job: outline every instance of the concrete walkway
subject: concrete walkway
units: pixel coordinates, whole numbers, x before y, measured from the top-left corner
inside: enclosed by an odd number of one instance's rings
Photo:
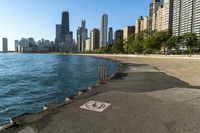
[[[25,132],[42,133],[134,133],[200,133],[200,90],[199,92],[200,87],[196,86],[192,86],[176,78],[166,74],[157,69],[144,64],[135,64],[124,62],[123,70],[112,78],[107,84],[96,88],[85,93],[81,96],[76,98],[71,104],[62,106],[62,107],[41,113],[37,114],[31,114],[18,118],[19,126],[18,128],[11,128],[4,132],[17,132],[21,133]],[[80,106],[91,100],[106,102],[112,104],[105,111],[101,113],[80,109]]]

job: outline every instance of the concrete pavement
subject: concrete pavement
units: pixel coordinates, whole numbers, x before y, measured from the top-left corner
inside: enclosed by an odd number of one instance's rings
[[[16,119],[19,127],[6,130],[5,132],[24,132],[55,133],[134,133],[200,133],[200,107],[198,102],[200,95],[200,87],[191,85],[176,78],[168,75],[162,72],[158,69],[142,63],[135,64],[127,61],[123,61],[124,65],[123,70],[112,78],[107,84],[98,87],[85,93],[81,97],[76,97],[72,104],[64,105],[56,109],[36,114],[27,115]],[[80,106],[91,100],[106,102],[111,103],[111,106],[101,113],[80,109]]]

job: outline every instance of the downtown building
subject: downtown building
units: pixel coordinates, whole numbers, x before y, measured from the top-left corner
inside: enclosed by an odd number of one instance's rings
[[[124,39],[123,34],[124,36],[123,30],[118,30],[116,31],[115,32],[115,43],[123,41],[123,37]]]
[[[3,38],[2,41],[2,51],[4,52],[8,52],[8,39],[7,38]]]
[[[135,28],[135,34],[138,34],[142,32],[143,31],[148,30],[148,21],[149,23],[148,19],[149,20],[147,16],[143,17],[144,16],[140,16],[136,21]]]
[[[164,28],[164,21],[163,23],[164,19],[164,10],[163,5],[161,5],[157,8],[159,9],[156,11],[156,18],[154,19],[156,19],[155,23],[156,21],[155,25],[156,23],[155,28],[154,30],[158,31],[162,31]]]
[[[113,44],[113,28],[111,27],[109,28],[108,37],[108,42],[109,44]]]
[[[128,41],[129,38],[135,36],[135,26],[128,26],[124,28],[123,33],[123,39],[124,41]]]
[[[173,13],[173,22],[172,31],[173,35],[177,36],[186,33],[196,33],[199,37],[200,33],[200,0],[174,0]]]
[[[55,43],[52,41],[42,39],[36,42],[34,39],[35,38],[22,38],[20,41],[16,40],[15,41],[15,52],[28,53],[42,53],[55,52]]]
[[[156,20],[157,14],[156,13],[158,10],[159,6],[163,4],[163,0],[151,0],[151,2],[149,6],[149,11],[148,26],[149,32],[152,33],[152,31],[156,30]]]
[[[174,9],[173,11],[174,4],[174,0],[152,0],[149,7],[149,11],[148,24],[148,28],[147,28],[150,34],[154,32],[152,31],[170,31],[171,34],[172,29],[173,21],[177,21],[172,19],[174,14],[173,15]]]
[[[164,0],[163,5],[163,20],[162,21],[163,25],[162,30],[167,30],[171,33],[172,32],[173,18],[173,1],[175,0]]]
[[[14,42],[15,46],[15,52],[20,52],[20,44],[19,40],[15,40]]]
[[[103,16],[101,16],[100,27],[100,43],[99,41],[100,48],[102,48],[106,46],[107,44],[108,29],[108,15],[107,14],[103,14]]]
[[[91,49],[92,51],[98,49],[99,49],[100,45],[99,47],[100,37],[100,33],[99,29],[95,28],[92,30],[91,29],[90,36],[90,41]]]
[[[56,48],[58,52],[69,52],[74,51],[76,46],[75,45],[73,41],[73,33],[74,32],[70,31],[69,24],[69,13],[65,11],[63,12],[62,13],[62,17],[61,26],[60,24],[56,25],[56,37],[55,42],[57,46],[57,48]]]
[[[200,36],[200,0],[152,0],[150,5],[148,26],[148,28],[151,34],[153,30],[158,31],[167,31],[167,30],[171,33],[172,31],[172,35],[178,36],[183,34],[186,33],[195,33]],[[137,27],[138,26],[139,28],[139,24],[135,26]]]
[[[83,51],[91,51],[91,42],[89,37],[87,40],[86,38],[85,45],[85,50]]]
[[[87,50],[85,49],[86,45],[85,47],[86,44],[86,41],[88,37],[87,38],[88,32],[88,31],[86,27],[86,21],[84,20],[81,21],[81,25],[82,26],[78,27],[77,32],[77,51],[79,52]]]
[[[87,38],[85,41],[85,51],[93,51],[97,49],[99,49],[99,45],[100,39],[99,41],[100,36],[100,32],[99,29],[94,28],[94,29],[90,31],[90,38]]]

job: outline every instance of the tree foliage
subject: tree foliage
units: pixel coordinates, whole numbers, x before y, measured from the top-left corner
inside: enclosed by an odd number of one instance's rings
[[[195,52],[199,52],[200,50],[200,37],[199,37],[194,33],[186,33],[180,36],[171,36],[171,32],[169,31],[164,31],[158,32],[154,31],[150,33],[146,30],[139,33],[140,34],[130,36],[126,41],[124,40],[118,40],[113,43],[115,44],[110,45],[110,44],[105,47],[104,48],[99,50],[95,50],[95,53],[105,53],[109,54],[113,53],[118,54],[133,54],[137,53],[138,54],[145,53],[149,54],[160,53],[164,51],[164,52],[173,53],[174,50],[176,54],[182,52],[179,52],[185,50],[186,52],[191,54]]]

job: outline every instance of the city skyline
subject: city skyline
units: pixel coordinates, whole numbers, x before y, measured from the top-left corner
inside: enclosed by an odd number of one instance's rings
[[[48,39],[54,41],[55,37],[55,24],[60,23],[61,13],[63,11],[69,11],[70,19],[70,27],[74,34],[75,39],[77,27],[80,25],[80,21],[84,18],[87,22],[87,26],[88,30],[92,30],[94,28],[100,28],[100,16],[105,13],[108,14],[109,18],[108,26],[113,28],[114,31],[118,29],[122,29],[126,26],[130,25],[134,25],[135,20],[137,19],[138,15],[142,15],[144,14],[148,15],[148,4],[150,0],[135,1],[127,0],[125,3],[127,8],[121,7],[121,1],[117,1],[111,0],[108,2],[104,0],[100,2],[93,2],[92,0],[80,1],[65,0],[56,1],[50,0],[38,1],[40,0],[32,1],[34,0],[26,1],[25,0],[13,1],[10,0],[6,1],[0,0],[0,8],[1,10],[0,17],[4,18],[0,23],[0,38],[8,38],[8,50],[14,50],[14,40],[19,39],[23,37],[32,37],[36,39],[34,40],[39,40],[43,38]],[[2,49],[2,42],[0,42],[0,52]],[[119,23],[114,23],[117,21]],[[112,7],[112,10],[109,8]],[[45,5],[45,11],[44,7]]]

